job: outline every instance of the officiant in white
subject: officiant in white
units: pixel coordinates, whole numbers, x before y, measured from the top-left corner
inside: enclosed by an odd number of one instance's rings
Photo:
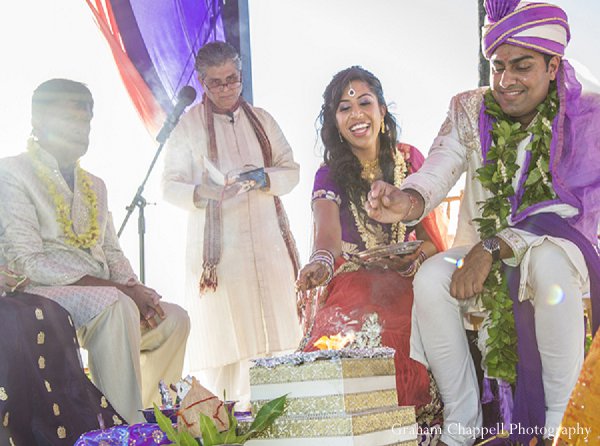
[[[222,42],[211,42],[200,49],[196,58],[196,70],[204,90],[203,102],[191,108],[182,118],[167,144],[163,177],[163,192],[166,200],[189,211],[186,268],[186,307],[193,322],[188,351],[189,370],[198,376],[203,384],[219,396],[226,390],[228,398],[248,402],[250,397],[249,374],[250,358],[296,348],[301,335],[295,308],[294,283],[298,266],[297,251],[280,198],[295,187],[299,179],[299,165],[294,161],[291,149],[277,123],[265,110],[251,106],[242,97],[241,59],[232,45]],[[249,191],[236,185],[222,186],[213,181],[206,168],[209,162],[224,173],[263,167],[265,174]]]

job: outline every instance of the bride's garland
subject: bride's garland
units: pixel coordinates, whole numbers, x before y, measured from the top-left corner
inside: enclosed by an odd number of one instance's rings
[[[55,183],[50,176],[49,168],[43,164],[39,157],[39,147],[33,140],[29,140],[27,149],[34,166],[37,176],[41,180],[53,201],[55,206],[56,216],[57,221],[61,228],[67,244],[74,247],[87,249],[96,245],[98,241],[100,232],[99,226],[98,215],[97,197],[93,187],[92,181],[88,174],[77,163],[76,170],[77,184],[82,193],[85,204],[88,210],[88,226],[85,232],[79,235],[74,232],[73,227],[73,222],[70,217],[71,213],[71,207],[65,200],[62,194],[58,191]]]
[[[359,216],[357,205],[350,201],[349,206],[359,234],[367,250],[375,247],[392,243],[396,243],[404,241],[406,230],[406,226],[400,222],[391,224],[391,234],[387,234],[381,225],[377,224],[373,224],[365,225]],[[399,151],[394,151],[394,186],[399,188],[402,184],[408,173],[408,167],[403,153]],[[351,258],[345,256],[347,261],[338,268],[334,273],[334,277],[343,273],[356,271],[362,268],[360,264],[353,262]],[[366,197],[362,197],[361,206],[365,207]],[[354,249],[357,246],[353,245]]]
[[[516,195],[512,183],[519,167],[516,163],[518,144],[531,133],[531,139],[525,150],[530,152],[530,161],[528,171],[521,174],[527,176],[523,187],[524,191],[517,211],[523,210],[536,203],[554,199],[556,195],[552,187],[552,178],[549,169],[550,147],[552,136],[552,122],[558,110],[558,101],[556,89],[552,88],[544,101],[536,109],[538,113],[533,121],[527,129],[523,129],[520,123],[513,122],[502,110],[495,100],[489,89],[484,95],[485,112],[495,120],[491,132],[493,142],[487,154],[487,163],[481,168],[477,170],[478,178],[484,188],[491,192],[492,196],[482,203],[482,218],[475,219],[479,226],[481,240],[494,236],[503,229],[508,227],[507,219],[511,212],[511,204],[508,198]],[[486,324],[488,335],[485,362],[489,376],[502,379],[513,384],[516,378],[517,342],[512,304],[505,277],[501,269],[501,262],[494,262],[484,285],[484,290],[481,294],[482,303],[489,312]]]
[[[366,249],[374,248],[383,244],[395,243],[404,241],[406,226],[400,222],[392,223],[391,237],[391,241],[380,225],[371,225],[371,231],[367,227],[359,217],[356,203],[350,202],[349,205],[359,233]],[[403,153],[394,150],[394,186],[399,188],[402,184],[407,174],[407,167]],[[366,195],[361,200],[361,206],[364,208],[366,201]]]

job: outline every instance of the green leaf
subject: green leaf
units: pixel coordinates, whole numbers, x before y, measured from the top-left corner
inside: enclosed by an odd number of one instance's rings
[[[237,433],[237,429],[238,423],[236,418],[232,415],[232,411],[228,410],[229,428],[226,433],[222,433],[224,444],[229,444],[236,443],[238,438]]]
[[[257,414],[249,429],[249,434],[259,433],[271,425],[275,419],[282,415],[286,407],[287,398],[287,394],[270,401],[263,405]]]
[[[198,442],[190,433],[186,431],[182,431],[179,435],[180,435],[180,440],[179,444],[182,446],[199,446]]]
[[[166,434],[168,439],[173,442],[177,445],[179,445],[179,435],[173,426],[170,419],[162,413],[158,407],[154,402],[154,413],[157,423],[162,431]]]
[[[202,434],[202,438],[203,446],[213,446],[218,445],[223,443],[221,436],[217,429],[215,424],[211,418],[204,414],[200,413],[199,416],[199,422],[200,430]]]
[[[536,169],[530,172],[528,177],[525,183],[525,187],[530,186],[535,183],[541,179],[541,173]]]
[[[493,142],[487,154],[488,163],[477,171],[479,183],[492,195],[483,203],[479,203],[482,218],[474,219],[479,228],[481,239],[493,236],[500,230],[508,227],[507,219],[511,211],[510,199],[515,193],[511,183],[520,167],[517,162],[517,147],[527,137],[526,150],[531,153],[531,161],[526,173],[525,189],[518,210],[520,211],[534,204],[554,198],[556,195],[552,187],[544,181],[551,182],[552,176],[549,167],[549,152],[552,135],[551,124],[558,110],[557,88],[552,88],[544,101],[537,106],[538,115],[527,130],[504,113],[489,89],[484,95],[485,113],[493,118],[491,137]],[[488,311],[488,329],[487,352],[484,360],[490,375],[514,383],[516,376],[517,355],[516,350],[516,337],[512,301],[509,295],[505,278],[498,283],[499,263],[495,261],[484,285],[484,289],[479,298]],[[504,165],[504,170],[500,172],[499,159]]]

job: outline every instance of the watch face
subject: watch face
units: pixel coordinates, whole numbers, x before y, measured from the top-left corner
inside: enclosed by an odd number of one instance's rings
[[[490,238],[489,239],[485,239],[482,243],[485,248],[490,251],[495,251],[500,249],[499,242],[496,238]]]
[[[482,245],[484,250],[485,250],[492,255],[494,261],[499,260],[500,256],[500,243],[498,239],[496,238],[490,238],[482,241]]]

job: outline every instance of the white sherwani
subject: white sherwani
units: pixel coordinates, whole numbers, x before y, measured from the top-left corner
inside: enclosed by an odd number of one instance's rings
[[[463,313],[481,310],[474,299],[459,301],[449,295],[450,278],[455,270],[454,261],[465,256],[479,240],[478,228],[473,219],[481,217],[480,204],[490,196],[476,178],[476,171],[483,163],[478,123],[485,88],[458,94],[452,99],[446,120],[433,144],[427,159],[420,170],[406,179],[401,188],[417,190],[425,200],[425,216],[441,202],[462,174],[466,174],[465,189],[459,212],[457,231],[453,248],[430,259],[422,266],[414,281],[415,297],[411,343],[411,357],[431,367],[445,403],[444,415],[445,431],[441,439],[449,445],[473,444],[468,432],[482,423],[476,378],[464,332]],[[520,265],[521,277],[519,300],[532,300],[536,314],[535,319],[538,344],[542,358],[544,387],[546,399],[546,427],[553,430],[558,427],[583,360],[583,316],[581,298],[589,288],[587,269],[582,255],[575,245],[567,240],[534,235],[518,229],[508,228],[498,234],[513,250],[515,257],[504,261],[511,265]],[[553,212],[565,217],[574,215],[575,209],[564,204],[542,208],[537,212]],[[517,164],[522,165],[529,137],[518,145]],[[515,176],[513,184],[515,188],[521,174],[520,170]]]
[[[117,300],[118,289],[110,287],[94,287],[82,294],[78,287],[67,286],[87,275],[124,284],[130,279],[137,280],[136,276],[120,248],[110,213],[107,206],[107,194],[104,181],[88,173],[97,196],[100,236],[97,244],[88,250],[76,248],[66,243],[62,235],[62,230],[56,218],[55,206],[43,183],[39,180],[28,156],[25,152],[19,156],[3,159],[0,165],[0,217],[2,225],[2,234],[0,240],[3,255],[13,269],[27,275],[31,282],[30,292],[52,298],[69,311],[77,329],[84,325]],[[75,181],[75,191],[71,190],[63,178],[53,157],[41,150],[42,161],[51,168],[51,177],[57,188],[57,192],[64,196],[67,202],[72,202],[72,216],[75,233],[83,233],[88,225],[87,210],[82,192]]]
[[[199,282],[202,271],[206,200],[194,206],[193,195],[195,185],[200,184],[204,169],[204,158],[208,156],[208,138],[204,116],[203,104],[199,104],[184,115],[171,137],[166,150],[163,189],[166,200],[189,211],[186,267],[187,287],[185,307],[190,313],[192,322],[191,341],[188,347],[189,365],[192,371],[221,367],[254,357],[297,347],[301,335],[295,309],[293,266],[279,228],[273,197],[289,193],[299,180],[299,166],[294,161],[291,149],[275,120],[263,109],[254,109],[272,143],[273,167],[266,168],[271,183],[268,192],[256,190],[224,201],[222,207],[222,256],[217,268],[218,286],[215,292],[199,295]],[[231,117],[214,113],[214,122],[220,170],[224,173],[247,165],[264,166],[261,148],[250,123],[242,109],[238,108]]]
[[[161,303],[167,317],[156,329],[141,331],[139,310],[131,298],[112,286],[68,286],[87,275],[125,285],[130,279],[137,280],[129,262],[121,251],[107,204],[106,187],[101,179],[89,174],[97,200],[99,235],[98,243],[90,249],[79,249],[66,243],[62,229],[57,220],[54,201],[36,172],[29,155],[25,154],[0,160],[0,244],[3,260],[15,271],[27,275],[32,282],[26,291],[47,297],[57,302],[71,314],[81,346],[88,350],[88,363],[94,382],[111,402],[114,408],[130,422],[142,421],[138,409],[151,406],[152,401],[160,402],[157,390],[158,380],[164,378],[168,383],[180,380],[189,322],[184,310],[174,304]],[[73,192],[67,185],[54,158],[40,148],[40,158],[59,194],[70,204],[74,231],[78,234],[84,233],[88,226],[88,210],[76,178]],[[142,379],[145,384],[142,392]]]

